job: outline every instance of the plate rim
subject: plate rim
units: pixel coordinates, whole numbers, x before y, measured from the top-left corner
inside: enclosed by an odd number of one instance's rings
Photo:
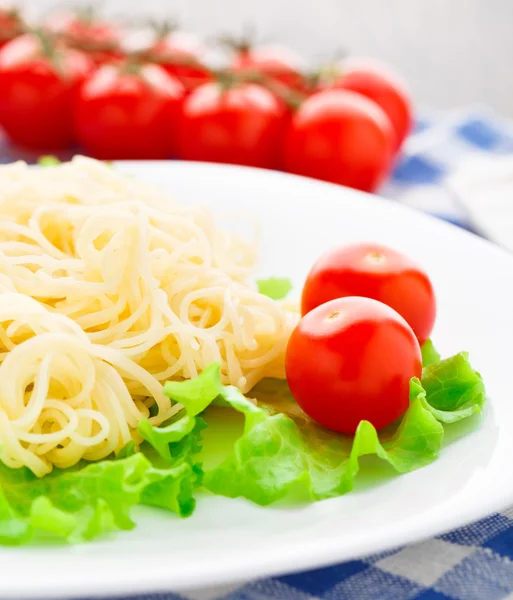
[[[266,564],[261,563],[253,564],[249,570],[246,563],[225,565],[220,569],[218,563],[208,574],[208,583],[198,583],[188,573],[181,579],[174,574],[168,574],[156,565],[154,571],[147,567],[152,563],[146,563],[144,571],[126,570],[126,564],[116,571],[106,580],[99,582],[86,576],[75,584],[79,589],[70,590],[69,583],[62,583],[61,580],[52,581],[52,590],[40,590],[34,595],[33,584],[3,588],[0,582],[0,591],[3,600],[14,598],[18,600],[83,599],[88,596],[92,600],[96,597],[121,597],[126,594],[128,600],[135,594],[181,593],[227,585],[249,583],[261,578],[282,576],[330,566],[412,544],[417,544],[480,519],[491,513],[498,512],[511,504],[511,500],[500,497],[479,511],[466,510],[456,519],[446,518],[434,528],[426,525],[415,527],[415,516],[410,517],[403,525],[411,525],[408,537],[414,537],[415,541],[405,542],[402,535],[392,536],[387,528],[381,532],[378,541],[370,552],[363,541],[358,545],[356,551],[344,552],[339,550],[342,536],[336,538],[330,543],[319,541],[309,544],[307,552],[297,550],[298,546],[293,542],[280,545],[280,567],[273,567],[268,564],[269,558],[274,558],[273,553],[265,557]],[[78,554],[73,558],[79,565],[83,557]],[[203,571],[202,578],[206,578]]]

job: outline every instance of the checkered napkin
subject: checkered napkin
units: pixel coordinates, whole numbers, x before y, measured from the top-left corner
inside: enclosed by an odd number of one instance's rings
[[[455,599],[482,600],[513,599],[513,509],[496,514],[469,526],[421,543],[326,568],[220,588],[183,593],[172,593],[133,597],[129,600],[406,600],[414,599],[431,600]],[[456,198],[445,184],[447,179],[468,157],[513,154],[513,130],[509,124],[482,108],[461,112],[425,115],[418,123],[393,174],[381,190],[382,195],[435,215],[471,230],[475,227],[466,215],[464,198]],[[8,162],[20,157],[0,140],[0,162]]]
[[[513,599],[513,508],[482,520],[476,523],[422,543],[325,568],[248,583],[192,592],[146,595],[116,600],[413,600],[488,600]]]
[[[478,231],[493,241],[501,241],[505,222],[513,224],[513,212],[509,198],[513,197],[513,184],[507,188],[505,174],[513,173],[513,124],[486,109],[477,108],[424,116],[418,121],[415,131],[405,145],[405,151],[391,176],[380,191],[381,195],[434,215],[474,232]],[[473,169],[484,174],[479,180],[481,195],[477,197],[473,189],[474,183],[468,175]],[[490,206],[490,193],[499,191],[508,193],[494,195],[494,207]]]

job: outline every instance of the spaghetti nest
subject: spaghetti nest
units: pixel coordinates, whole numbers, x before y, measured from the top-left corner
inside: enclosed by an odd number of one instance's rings
[[[49,472],[53,466],[68,467],[83,459],[96,460],[118,451],[132,439],[137,439],[137,421],[148,416],[153,424],[160,424],[181,409],[162,393],[163,381],[196,377],[211,362],[220,362],[223,381],[247,391],[265,376],[282,377],[284,351],[296,317],[276,302],[258,293],[247,280],[255,264],[255,247],[218,229],[207,210],[176,205],[164,192],[129,177],[97,161],[77,156],[72,162],[45,169],[28,168],[23,162],[0,168],[0,410],[1,460],[10,467],[28,466],[37,476]]]

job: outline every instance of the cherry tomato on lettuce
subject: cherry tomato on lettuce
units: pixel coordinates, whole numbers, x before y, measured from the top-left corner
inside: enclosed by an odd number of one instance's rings
[[[406,86],[399,76],[386,67],[369,61],[359,60],[348,60],[342,65],[340,74],[333,78],[328,86],[332,88],[349,90],[360,94],[377,103],[389,117],[396,135],[395,148],[398,149],[411,129],[412,121],[412,110],[411,101]]]
[[[101,66],[81,88],[75,116],[78,141],[88,153],[100,159],[164,159],[176,153],[176,144],[185,89],[179,81],[168,74],[159,65],[149,64],[135,65],[125,64]]]
[[[285,140],[284,162],[285,168],[290,172],[336,183],[367,191],[373,191],[382,181],[389,172],[395,145],[395,135],[389,119],[379,106],[359,94],[344,90],[326,90],[314,94],[303,103],[296,112],[293,118]]]
[[[237,164],[268,168],[276,167],[280,158],[284,131],[289,118],[289,112],[284,102],[267,89],[257,84],[249,83],[236,84],[226,88],[220,83],[211,82],[198,88],[185,100],[181,133],[181,157],[190,160]]]
[[[307,277],[302,294],[302,313],[306,314],[322,304],[336,298],[351,296],[363,296],[381,301],[396,310],[411,326],[421,345],[429,338],[434,325],[436,314],[436,299],[432,283],[424,270],[408,257],[397,251],[377,243],[358,243],[334,249],[323,255],[313,267]]]
[[[325,427],[346,434],[354,434],[361,420],[367,420],[379,430],[394,422],[409,408],[410,378],[420,377],[422,371],[420,346],[411,328],[396,311],[382,303],[368,298],[349,297],[337,299],[321,305],[303,316],[290,338],[286,353],[286,373],[291,392],[300,407],[314,420]]]
[[[52,40],[44,35],[26,34],[7,43],[0,51],[0,122],[12,141],[32,149],[49,151],[65,148],[73,141],[73,112],[80,85],[91,72],[94,66],[85,54],[61,45],[52,45]]]

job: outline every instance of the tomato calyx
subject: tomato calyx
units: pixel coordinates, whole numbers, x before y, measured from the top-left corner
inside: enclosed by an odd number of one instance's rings
[[[123,63],[119,65],[119,71],[121,74],[132,75],[140,75],[143,67],[146,62],[138,58],[134,57],[133,58],[129,58]]]
[[[16,7],[0,10],[0,43],[8,41],[22,34],[26,31],[26,26],[20,12]]]
[[[319,66],[311,72],[306,74],[305,78],[308,88],[312,92],[324,89],[331,88],[343,76],[344,72],[341,66],[341,62],[345,57],[345,52],[340,49],[331,60]]]
[[[35,36],[38,40],[40,45],[40,49],[42,56],[52,61],[56,59],[58,53],[55,45],[56,36],[42,29],[35,28],[30,30],[30,33]]]
[[[122,52],[121,41],[116,28],[109,23],[102,20],[97,8],[94,4],[86,4],[88,5],[76,7],[69,16],[64,16],[64,21],[55,26],[50,25],[50,29],[58,39],[64,42],[70,47],[88,53],[105,53]]]
[[[143,50],[143,51],[131,53],[132,56],[137,55],[144,58],[146,61],[158,64],[163,64],[181,67],[195,67],[200,68],[210,73],[215,72],[198,59],[191,56],[184,57],[178,53],[171,52],[161,53],[157,56],[149,50]]]
[[[121,46],[116,42],[86,41],[80,41],[68,34],[62,33],[57,36],[65,42],[69,47],[88,53],[99,53],[122,52]]]
[[[340,79],[344,72],[341,66],[343,60],[347,58],[347,51],[342,48],[338,48],[327,60],[319,65],[311,71],[304,74],[306,87],[310,93],[331,87]]]
[[[296,90],[293,90],[284,84],[262,73],[261,71],[255,70],[247,74],[247,77],[255,83],[258,83],[280,98],[291,110],[295,111],[301,106],[306,98],[306,95]]]
[[[78,50],[89,53],[99,53],[106,52],[104,53],[115,52],[121,52],[121,47],[119,44],[112,42],[81,42],[74,40],[69,36],[63,33],[60,37],[71,47]]]
[[[248,82],[246,80],[227,70],[220,70],[215,73],[215,80],[221,89],[222,92],[225,92],[234,87]]]
[[[274,80],[258,70],[249,71],[244,73],[235,73],[229,69],[223,69],[219,70],[211,70],[212,77],[220,86],[223,91],[227,90],[238,85],[251,84],[255,84],[260,85],[270,91],[288,106],[292,110],[297,109],[305,99],[303,95]]]
[[[136,52],[127,55],[125,59],[114,64],[114,68],[116,68],[119,75],[124,76],[132,76],[137,77],[146,85],[150,88],[154,87],[153,83],[145,76],[144,69],[149,65],[156,64],[152,61],[146,60],[145,56]]]
[[[218,42],[221,46],[226,48],[236,54],[248,55],[258,42],[255,27],[247,23],[242,34],[238,36],[229,34],[225,35],[221,35],[218,39]]]
[[[211,70],[212,76],[221,86],[224,91],[237,85],[252,84],[260,85],[271,92],[287,105],[288,109],[295,110],[303,103],[305,96],[299,92],[292,90],[285,85],[277,81],[256,69],[242,73],[235,73],[229,69],[224,69],[220,70]]]
[[[62,79],[67,79],[69,75],[64,65],[63,53],[57,42],[59,38],[58,34],[53,34],[42,28],[28,28],[26,31],[38,40],[40,56],[46,59],[57,75]]]
[[[136,62],[141,61],[150,63],[171,65],[179,67],[187,67],[200,68],[211,76],[212,80],[218,83],[223,91],[233,88],[234,86],[254,83],[266,88],[282,100],[290,109],[294,110],[300,106],[305,99],[305,95],[288,87],[257,69],[254,69],[239,73],[229,68],[215,69],[194,57],[184,56],[174,52],[154,54],[148,49],[127,54],[128,61]]]
[[[76,7],[73,12],[75,20],[79,23],[90,27],[99,21],[99,18],[97,6],[89,3],[89,4],[80,5]]]
[[[315,88],[331,87],[335,82],[341,75],[341,70],[337,64],[333,63],[329,63],[322,66],[315,71],[312,75],[312,81]]]
[[[150,19],[148,24],[152,31],[154,35],[154,43],[161,41],[174,32],[178,30],[179,26],[178,21],[174,19],[166,19],[162,20]]]

